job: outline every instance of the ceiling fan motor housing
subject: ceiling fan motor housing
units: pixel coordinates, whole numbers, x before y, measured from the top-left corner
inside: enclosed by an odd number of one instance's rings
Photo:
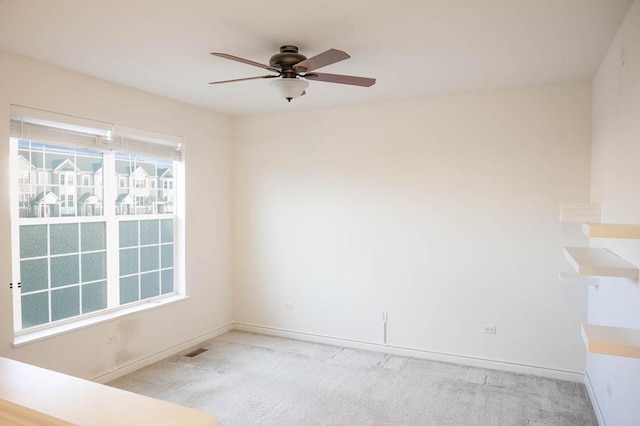
[[[281,47],[280,48],[280,53],[276,54],[271,57],[269,62],[270,66],[281,68],[284,78],[295,78],[298,73],[306,71],[306,69],[302,67],[295,70],[293,68],[294,65],[308,58],[303,55],[298,53],[298,46],[286,45]]]

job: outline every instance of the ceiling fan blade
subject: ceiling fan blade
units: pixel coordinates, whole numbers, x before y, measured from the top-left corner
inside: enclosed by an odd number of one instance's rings
[[[308,58],[294,65],[293,68],[295,69],[304,68],[300,71],[310,71],[315,70],[340,61],[350,58],[350,55],[342,51],[335,49],[330,49],[310,58]]]
[[[372,78],[361,77],[345,75],[322,73],[312,73],[310,74],[306,74],[302,77],[309,80],[314,81],[328,82],[335,83],[359,86],[366,87],[370,87],[376,83],[376,79]]]
[[[260,76],[244,78],[228,80],[211,82],[208,84],[218,84],[234,82],[252,80],[259,79],[272,78],[276,78],[280,76],[278,75],[267,75],[263,76]]]
[[[280,69],[253,61],[228,54],[217,52],[211,52],[211,55],[235,61],[254,66],[269,70],[275,72],[280,73],[281,71]]]

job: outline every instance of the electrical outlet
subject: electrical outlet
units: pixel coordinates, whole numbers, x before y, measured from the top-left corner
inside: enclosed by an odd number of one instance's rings
[[[607,394],[610,400],[611,398],[612,400],[612,386],[610,382],[608,382],[607,385]]]
[[[293,310],[294,308],[294,304],[292,303],[287,303],[284,305],[284,309],[287,310]]]
[[[485,334],[494,334],[494,336],[497,332],[496,326],[491,326],[483,325],[482,328],[482,333]]]

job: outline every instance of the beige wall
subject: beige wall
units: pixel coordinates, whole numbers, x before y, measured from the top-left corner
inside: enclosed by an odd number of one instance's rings
[[[353,107],[234,119],[234,318],[241,323],[365,342],[382,343],[381,311],[389,310],[388,344],[396,346],[567,371],[583,371],[586,352],[580,338],[580,325],[586,318],[586,287],[558,284],[558,271],[570,269],[560,253],[563,244],[586,244],[578,227],[558,223],[559,202],[582,202],[589,199],[591,94],[589,82]],[[495,336],[480,333],[483,325],[498,326]],[[292,302],[294,310],[283,309]]]
[[[0,117],[0,140],[9,141],[8,117],[10,103],[116,123],[121,125],[184,137],[186,157],[186,282],[189,299],[174,304],[143,312],[14,349],[13,342],[11,293],[8,288],[11,276],[9,185],[0,185],[0,231],[3,236],[0,243],[0,269],[4,284],[0,296],[0,355],[86,378],[93,378],[162,352],[191,339],[201,336],[229,323],[232,319],[230,255],[231,237],[230,225],[231,215],[231,128],[229,119],[204,110],[92,78],[0,51]],[[6,141],[0,151],[0,169],[5,171],[5,182],[8,177],[9,146]]]
[[[383,342],[381,311],[389,311],[388,343],[394,346],[537,367],[550,371],[581,372],[586,358],[577,329],[586,318],[586,288],[558,284],[557,272],[569,269],[559,250],[563,244],[585,244],[578,227],[558,223],[558,203],[589,199],[591,89],[589,83],[581,83],[454,96],[364,106],[229,119],[213,113],[5,53],[0,53],[0,114],[8,115],[8,104],[14,103],[181,136],[186,140],[187,188],[187,283],[191,297],[187,301],[130,316],[15,349],[12,344],[10,292],[0,292],[0,355],[89,378],[113,371],[224,326],[233,318],[242,323],[375,343]],[[6,236],[1,245],[0,268],[8,283],[11,279],[8,186],[0,190],[0,227]],[[5,144],[0,164],[7,171],[10,151]],[[497,326],[496,336],[481,334],[482,325]],[[0,125],[0,138],[8,139],[8,125]],[[233,230],[233,304],[231,277]],[[294,310],[283,309],[292,302]]]
[[[603,222],[639,224],[640,218],[640,2],[635,1],[628,13],[593,82],[592,201],[602,202]],[[640,406],[637,399],[640,394],[640,359],[589,354],[587,365],[587,372],[594,389],[600,409],[607,425],[631,425],[640,423]],[[640,286],[635,281],[616,279],[601,279],[599,290],[592,289],[589,294],[589,323],[596,324],[640,329]],[[632,240],[622,241],[608,240],[592,240],[593,245],[605,246],[620,256],[636,265],[640,265],[640,241]],[[606,389],[609,384],[611,389],[611,397]]]

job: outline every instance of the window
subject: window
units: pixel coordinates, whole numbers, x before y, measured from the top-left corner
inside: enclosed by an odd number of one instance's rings
[[[19,196],[19,207],[21,212],[23,211],[22,210],[29,207],[30,202],[32,198],[32,194],[28,193],[20,193]]]
[[[134,182],[135,182],[135,188],[145,188],[145,179],[140,179],[136,178]]]
[[[74,202],[73,195],[71,194],[61,194],[60,196],[61,206],[65,208],[73,208],[74,206]],[[74,215],[75,212],[72,210],[70,214]]]
[[[61,125],[51,128],[30,122],[24,117],[16,118],[12,113],[11,146],[14,161],[12,187],[15,201],[12,228],[14,282],[20,282],[22,286],[14,286],[14,328],[17,334],[128,306],[151,299],[177,294],[175,256],[183,256],[176,240],[176,216],[173,208],[167,210],[154,193],[130,193],[130,191],[146,191],[136,185],[129,190],[122,182],[133,172],[156,176],[169,170],[173,175],[181,165],[175,144],[155,145],[129,138],[130,142],[114,148],[105,137],[104,146],[96,143],[96,136],[61,130]],[[74,186],[75,175],[82,176],[82,186]],[[151,152],[157,154],[153,156],[138,154]]]
[[[122,188],[126,188],[126,178],[124,177],[120,177],[119,180],[119,187]]]

